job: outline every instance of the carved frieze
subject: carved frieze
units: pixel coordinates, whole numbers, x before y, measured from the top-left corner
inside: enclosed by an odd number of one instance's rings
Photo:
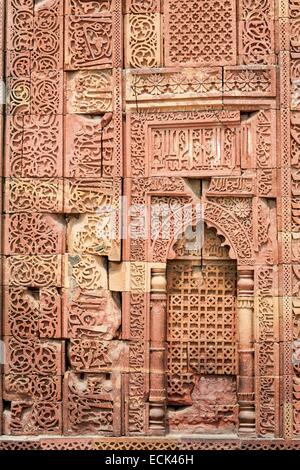
[[[220,99],[228,102],[245,97],[249,99],[268,99],[276,97],[276,67],[260,66],[225,66],[223,76],[221,67],[210,67],[204,66],[199,68],[186,68],[182,69],[169,67],[167,68],[137,71],[132,69],[126,71],[126,103],[127,109],[137,110],[147,108],[188,108],[210,106],[215,102],[217,107]],[[210,102],[206,101],[209,97]]]

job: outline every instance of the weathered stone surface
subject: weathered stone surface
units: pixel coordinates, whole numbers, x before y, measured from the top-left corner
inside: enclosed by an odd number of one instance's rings
[[[64,184],[64,211],[68,213],[83,214],[93,214],[104,215],[108,214],[115,217],[117,228],[118,216],[114,211],[118,211],[120,203],[119,198],[121,195],[121,181],[119,177],[115,179],[102,177],[101,179],[89,179],[88,181],[84,179],[65,179]]]
[[[7,213],[22,212],[61,213],[63,206],[63,183],[62,179],[18,178],[7,178],[5,188],[5,212]]]
[[[73,370],[77,372],[95,372],[124,371],[126,364],[126,346],[124,343],[117,341],[102,341],[90,339],[75,339],[70,341],[68,352],[70,363]]]
[[[5,434],[12,435],[35,435],[60,434],[62,431],[62,419],[61,408],[62,404],[59,402],[55,403],[43,402],[30,403],[19,401],[12,401],[10,411],[6,410],[4,413],[4,428]]]
[[[5,287],[3,291],[3,317],[4,321],[3,328],[3,332],[5,336],[13,336],[21,339],[46,338],[61,338],[61,298],[57,288],[53,287],[42,287],[38,291],[33,291],[25,287]]]
[[[107,264],[104,257],[92,255],[84,255],[65,255],[65,268],[64,287],[69,288],[79,288],[88,290],[107,289],[108,287],[107,271],[106,266]]]
[[[102,116],[96,116],[68,114],[65,119],[65,176],[72,178],[87,178],[91,179],[112,176],[121,176],[118,173],[118,161],[115,141],[115,137],[117,133],[116,124],[116,114],[111,113],[107,113]]]
[[[198,377],[191,396],[193,405],[178,411],[168,411],[168,421],[170,432],[176,433],[180,432],[193,433],[208,433],[216,428],[218,433],[230,433],[235,432],[238,421],[238,410],[235,384],[230,378],[202,377]]]
[[[119,237],[119,228],[117,227],[119,215],[118,212],[118,208],[108,207],[103,206],[103,210],[100,205],[98,214],[83,214],[78,217],[71,217],[68,226],[68,248],[71,253],[80,254],[84,253],[101,256],[108,256],[109,259],[118,261],[121,257],[121,243]]]

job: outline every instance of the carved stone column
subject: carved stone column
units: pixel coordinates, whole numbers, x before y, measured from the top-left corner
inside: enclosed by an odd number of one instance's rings
[[[149,415],[149,434],[154,435],[165,435],[166,395],[166,360],[167,320],[166,268],[153,268],[151,271],[151,297],[150,320],[150,391],[149,400],[150,404]]]
[[[254,392],[255,388],[254,379],[254,336],[253,332],[254,328],[254,289],[253,270],[238,270],[238,342],[239,364],[238,391],[239,413],[239,429],[240,433],[245,433],[250,434],[255,433],[255,401]]]

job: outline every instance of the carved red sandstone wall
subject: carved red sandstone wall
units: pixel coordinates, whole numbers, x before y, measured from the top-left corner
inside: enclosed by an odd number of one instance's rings
[[[7,52],[0,63],[0,73],[7,89],[7,101],[0,118],[3,163],[2,240],[2,333],[6,351],[2,374],[2,446],[8,448],[119,448],[118,436],[135,437],[126,441],[126,448],[176,448],[254,448],[262,445],[277,447],[300,436],[300,414],[299,321],[300,317],[300,229],[299,168],[300,140],[299,67],[300,0],[201,0],[44,0],[8,0],[0,2],[0,46]],[[197,208],[200,203],[205,221],[204,246],[186,251],[187,236],[197,224]],[[199,438],[180,441],[159,437],[179,431]],[[127,196],[126,206],[138,206],[123,213],[125,230],[121,231],[121,196]],[[177,228],[184,206],[191,206],[189,219]],[[222,441],[204,441],[207,433],[223,434]],[[38,441],[23,440],[23,436],[40,436]],[[227,432],[236,433],[236,439],[226,440]],[[96,440],[82,438],[86,434],[99,436]],[[6,436],[18,436],[12,445]],[[64,439],[42,437],[65,435]],[[167,239],[161,234],[168,228]]]

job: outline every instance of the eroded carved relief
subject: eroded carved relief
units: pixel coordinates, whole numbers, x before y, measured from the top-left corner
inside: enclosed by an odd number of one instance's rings
[[[204,433],[213,432],[217,429],[219,433],[234,432],[238,421],[238,411],[236,393],[236,386],[234,382],[231,378],[213,377],[197,377],[192,394],[193,405],[178,411],[168,411],[168,424],[171,433],[183,432],[190,433]]]
[[[112,98],[113,88],[111,71],[107,70],[101,71],[96,70],[92,71],[79,71],[69,76],[68,87],[68,94],[67,109],[70,114],[101,114],[112,110]]]
[[[169,313],[169,401],[188,403],[190,399],[191,385],[193,374],[235,374],[236,370],[235,333],[235,299],[234,295],[235,283],[235,275],[234,266],[228,265],[211,264],[203,267],[195,262],[190,263],[170,265],[169,278],[169,295],[168,299]],[[216,292],[213,296],[214,288]]]
[[[120,405],[118,406],[116,398],[119,393],[121,384],[120,379],[114,374],[84,374],[84,379],[78,374],[67,372],[64,379],[64,390],[67,401],[67,405],[64,414],[66,420],[64,423],[64,432],[67,434],[84,434],[103,433],[107,435],[119,434],[120,430]]]
[[[107,13],[96,17],[88,16],[79,16],[71,15],[66,17],[66,33],[68,37],[68,47],[66,53],[66,68],[69,70],[108,68],[112,66],[113,57],[113,30],[112,17]]]
[[[98,117],[91,118],[87,116],[71,115],[67,115],[66,120],[65,174],[67,177],[84,178],[91,178],[105,176],[121,176],[118,173],[118,160],[115,144],[115,122],[112,113],[106,113],[102,118]]]
[[[100,290],[96,291],[78,289],[68,291],[65,297],[64,312],[64,322],[65,336],[69,338],[96,339],[110,340],[116,336],[121,325],[121,312],[119,300],[117,296],[109,291]]]

